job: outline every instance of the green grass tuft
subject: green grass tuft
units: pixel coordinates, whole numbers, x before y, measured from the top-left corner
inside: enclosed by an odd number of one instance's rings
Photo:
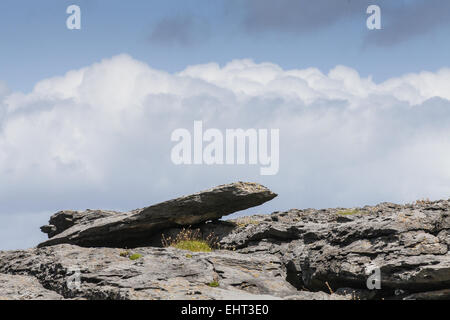
[[[172,246],[178,249],[184,250],[188,250],[192,252],[210,252],[213,250],[212,249],[208,243],[208,242],[201,240],[184,240],[172,245]]]
[[[182,250],[187,250],[193,252],[210,252],[219,247],[218,238],[211,232],[205,239],[202,235],[200,229],[192,230],[189,228],[184,228],[174,238],[170,237],[166,238],[163,233],[161,241],[164,247],[173,247]]]
[[[129,256],[129,252],[127,251],[122,251],[124,252],[120,252],[120,256],[123,257],[128,257]]]
[[[213,287],[219,287],[219,282],[215,281],[211,282],[208,284],[208,286]]]
[[[136,253],[134,254],[130,256],[129,255],[129,259],[133,261],[136,260],[140,259],[142,256],[141,254]]]

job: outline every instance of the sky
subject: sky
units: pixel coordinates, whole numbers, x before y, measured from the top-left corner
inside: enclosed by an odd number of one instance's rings
[[[266,213],[293,208],[356,207],[386,201],[404,203],[425,198],[450,198],[450,40],[450,2],[443,0],[315,0],[247,0],[139,1],[94,0],[76,1],[46,0],[37,1],[3,0],[0,4],[0,235],[0,250],[32,247],[45,238],[39,230],[52,213],[65,209],[103,209],[129,210],[238,180],[261,182],[279,194],[278,199],[245,213]],[[202,120],[205,127],[223,130],[234,128],[280,129],[280,170],[276,176],[261,176],[256,166],[175,166],[171,161],[171,133],[178,128],[192,129],[195,120]],[[366,8],[373,3],[381,8],[382,30],[368,30]],[[73,3],[81,8],[81,31],[66,28],[67,7]]]
[[[171,0],[165,1],[143,0],[122,1],[118,0],[89,0],[81,1],[47,0],[32,1],[20,0],[5,0],[0,2],[0,38],[2,42],[1,77],[12,90],[30,91],[37,81],[94,63],[106,57],[127,53],[155,68],[173,72],[184,70],[185,66],[211,62],[216,62],[222,65],[234,59],[250,58],[257,62],[273,62],[285,68],[299,68],[316,67],[325,72],[337,65],[345,65],[356,69],[364,76],[372,75],[375,80],[379,81],[410,72],[435,71],[447,63],[450,44],[448,40],[450,3],[445,0],[372,0],[320,0],[316,1],[296,0],[199,0],[187,1]],[[373,32],[366,29],[366,11],[368,4],[378,4],[382,9],[383,30]],[[66,8],[72,4],[80,5],[82,13],[82,30],[72,32],[66,28]]]

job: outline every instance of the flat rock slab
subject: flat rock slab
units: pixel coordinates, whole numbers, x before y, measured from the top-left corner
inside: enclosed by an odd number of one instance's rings
[[[45,289],[35,277],[29,276],[16,275],[0,274],[0,300],[60,300],[64,298],[57,293],[53,291]]]
[[[168,201],[145,208],[128,212],[98,211],[88,210],[83,212],[73,211],[62,211],[51,217],[50,224],[41,228],[43,232],[48,234],[50,239],[42,243],[37,247],[42,247],[66,243],[89,247],[135,247],[139,245],[145,245],[147,239],[160,230],[173,227],[194,225],[211,220],[217,220],[227,215],[243,210],[260,205],[278,196],[262,185],[254,183],[239,182],[220,186],[205,191]]]
[[[55,293],[55,299],[59,295],[67,299],[88,299],[139,300],[143,299],[186,300],[233,299],[231,300],[301,298],[302,293],[298,291],[286,281],[285,269],[279,258],[274,255],[262,253],[251,256],[228,251],[217,251],[209,253],[196,253],[170,248],[138,248],[131,250],[108,248],[87,248],[67,244],[19,251],[0,252],[0,274],[9,274],[10,279],[15,279],[20,286],[21,278],[31,279],[42,288],[46,287]],[[131,261],[130,254],[141,254],[140,258]],[[327,295],[319,294],[317,299],[326,299]],[[15,290],[6,297],[17,297]],[[48,294],[43,288],[42,295]]]

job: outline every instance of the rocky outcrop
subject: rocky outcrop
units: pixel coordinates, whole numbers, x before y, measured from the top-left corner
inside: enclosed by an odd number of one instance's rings
[[[313,291],[330,289],[351,288],[360,296],[369,297],[416,297],[425,296],[425,291],[436,291],[439,296],[446,296],[450,287],[450,201],[424,202],[403,206],[386,203],[375,206],[349,210],[341,209],[315,210],[295,210],[264,216],[247,217],[236,221],[237,227],[227,234],[222,234],[221,244],[223,248],[236,248],[239,253],[251,255],[258,252],[264,252],[277,255],[286,267],[289,282],[298,288],[306,288]],[[381,290],[367,291],[368,273],[378,267],[381,278]]]
[[[392,298],[397,299],[449,299],[450,275],[450,201],[443,200],[434,202],[422,201],[407,205],[398,205],[389,203],[350,209],[292,210],[285,212],[276,212],[270,215],[258,215],[240,218],[232,221],[220,221],[199,226],[203,234],[215,233],[219,238],[221,248],[245,255],[251,255],[262,252],[278,256],[286,268],[287,281],[297,288],[313,291],[334,292],[360,299]],[[379,268],[381,283],[381,290],[368,290],[367,285],[369,274],[375,268]],[[181,229],[173,228],[165,231],[166,235],[176,235]]]
[[[60,295],[66,298],[99,299],[267,299],[344,299],[336,295],[332,296],[321,293],[305,293],[299,292],[285,280],[286,276],[285,268],[279,258],[272,254],[260,253],[250,256],[228,251],[218,251],[210,253],[192,253],[171,248],[136,248],[131,253],[141,255],[135,260],[130,260],[130,254],[124,254],[124,249],[104,248],[86,248],[70,245],[58,245],[50,247],[20,251],[0,253],[0,273],[11,274],[15,277],[36,278],[47,290],[55,292],[55,297]],[[0,287],[0,296],[5,293]]]
[[[135,247],[141,245],[146,245],[148,241],[154,234],[163,229],[176,226],[189,226],[212,220],[216,220],[232,213],[260,205],[278,196],[260,184],[239,182],[218,187],[191,195],[168,201],[145,208],[134,210],[129,212],[97,211],[88,210],[84,212],[64,211],[58,213],[51,217],[49,225],[41,227],[41,230],[49,235],[50,239],[40,244],[40,247],[66,243],[89,247],[96,246],[119,247]]]
[[[258,215],[227,221],[217,221],[223,215],[268,201],[276,195],[258,184],[239,183],[218,187],[207,191],[127,213],[109,211],[61,212],[51,217],[49,226],[42,228],[52,237],[35,249],[7,252],[0,252],[0,292],[0,298],[103,299],[284,299],[292,300],[333,299],[421,299],[425,300],[450,299],[450,201],[420,201],[414,204],[400,205],[388,203],[351,209],[293,210],[265,215]],[[194,253],[173,248],[163,248],[161,244],[162,234],[175,237],[187,224],[199,229],[204,236],[214,233],[218,237],[219,249],[208,253]]]

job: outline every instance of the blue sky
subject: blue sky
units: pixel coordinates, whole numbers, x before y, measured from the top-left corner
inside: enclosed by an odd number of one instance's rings
[[[60,210],[108,209],[130,210],[222,184],[241,180],[263,183],[280,196],[261,207],[239,214],[266,213],[293,208],[354,207],[387,201],[405,203],[425,198],[448,199],[450,191],[450,0],[164,0],[86,0],[82,1],[42,0],[1,0],[0,9],[0,250],[30,247],[45,239],[38,227],[47,222],[50,215]],[[193,121],[204,120],[204,127],[222,129],[259,128],[280,130],[280,170],[276,176],[260,176],[258,166],[176,166],[171,160],[171,134],[178,128],[192,129]],[[373,4],[381,6],[382,30],[368,31],[366,8]],[[81,6],[82,30],[68,30],[66,8],[73,4]]]
[[[135,0],[129,1],[107,0],[64,1],[58,0],[3,0],[0,4],[0,38],[2,45],[0,64],[0,78],[13,90],[29,91],[38,80],[66,72],[121,53],[126,53],[156,68],[172,72],[183,70],[186,66],[214,61],[223,64],[234,59],[250,58],[257,62],[270,61],[288,69],[295,68],[316,67],[325,72],[337,65],[345,65],[356,69],[364,76],[373,75],[375,81],[379,82],[391,77],[424,70],[433,71],[449,64],[450,48],[450,19],[445,19],[450,10],[448,0],[398,0],[394,1],[378,0],[305,1],[287,0],[278,1],[262,0],[217,0],[169,1]],[[367,16],[365,12],[368,4],[377,4],[381,6],[383,31],[368,31],[365,23]],[[70,31],[65,27],[66,9],[71,4],[80,5],[82,12],[82,30]]]

